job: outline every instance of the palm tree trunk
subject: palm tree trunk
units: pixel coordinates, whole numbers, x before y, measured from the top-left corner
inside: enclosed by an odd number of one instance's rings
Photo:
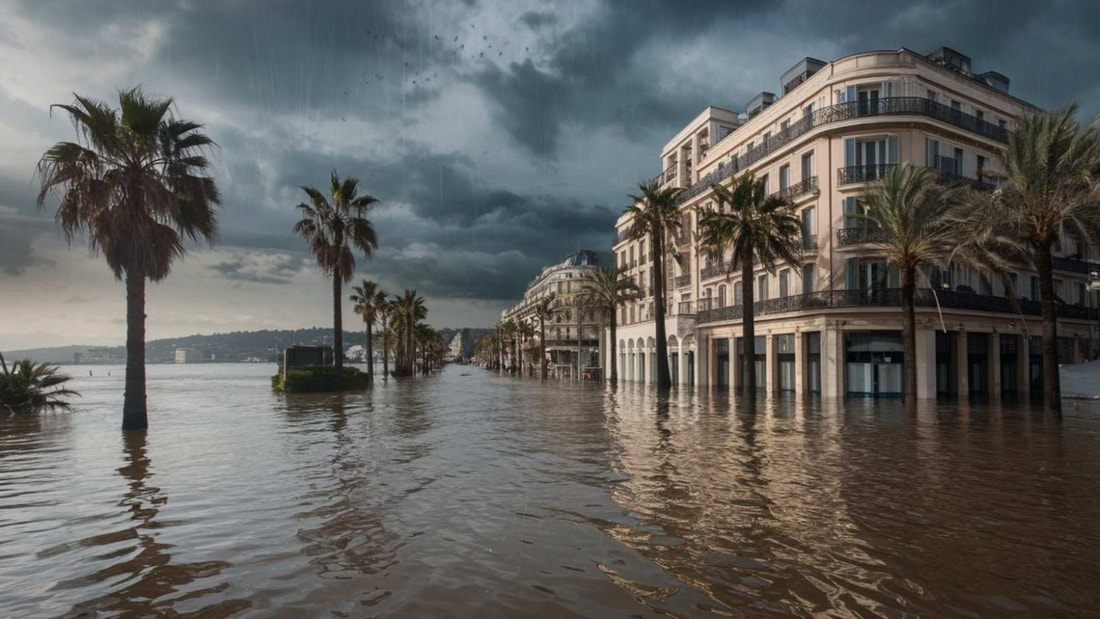
[[[333,272],[333,298],[334,306],[333,310],[334,320],[334,348],[333,352],[334,364],[336,371],[336,383],[338,387],[342,387],[343,351],[342,324],[342,314],[341,279],[339,273]]]
[[[143,430],[148,427],[145,370],[145,274],[139,267],[126,270],[127,320],[127,338],[126,342],[127,358],[123,412],[122,430]]]
[[[383,366],[383,376],[384,380],[388,379],[388,364],[389,342],[389,338],[387,322],[384,316],[382,323]]]
[[[1044,405],[1044,414],[1061,419],[1061,393],[1057,354],[1057,329],[1051,253],[1052,244],[1048,242],[1036,248],[1035,257],[1040,283],[1040,296],[1042,327],[1042,350]]]
[[[545,328],[543,320],[540,319],[540,351],[541,373],[541,380],[545,381],[547,377],[546,347],[545,332]]]
[[[617,343],[617,333],[616,335],[617,326],[616,313],[612,307],[609,324],[610,332],[610,348],[611,352],[610,367],[610,376],[609,380],[612,385],[617,385],[618,380],[617,365],[617,358],[618,354]]]
[[[904,381],[904,400],[907,410],[912,413],[916,410],[917,377],[916,326],[914,299],[915,295],[915,267],[908,266],[902,270],[902,300],[903,322],[902,334],[903,346],[903,357],[905,374]]]
[[[373,365],[374,361],[373,352],[373,320],[367,324],[367,331],[366,352],[368,369],[367,370],[367,374],[368,382],[373,382]]]
[[[743,311],[742,357],[740,361],[742,365],[742,394],[750,399],[756,397],[755,336],[754,313],[754,275],[751,245],[747,245],[744,254],[741,258],[742,268],[742,291],[744,304]],[[736,349],[731,353],[736,356]]]
[[[651,244],[653,248],[654,270],[654,294],[656,329],[656,387],[658,391],[670,391],[671,389],[665,320],[664,250],[663,243],[663,228],[658,228],[652,233]]]

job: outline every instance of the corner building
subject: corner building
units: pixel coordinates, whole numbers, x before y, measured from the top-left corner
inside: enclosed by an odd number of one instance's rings
[[[1017,117],[1039,109],[1009,94],[1009,79],[994,71],[976,74],[968,57],[946,47],[925,56],[907,49],[864,52],[827,62],[805,57],[781,77],[781,96],[762,91],[739,113],[713,106],[705,109],[669,141],[662,150],[658,184],[680,188],[681,232],[670,233],[665,268],[667,287],[666,327],[673,384],[738,389],[745,346],[741,338],[742,286],[755,286],[756,341],[749,345],[761,391],[827,396],[899,396],[903,389],[899,274],[873,246],[875,232],[857,215],[857,199],[867,185],[904,161],[936,169],[945,183],[966,183],[985,190],[995,188],[986,174],[996,169],[998,152],[1005,147]],[[950,264],[917,283],[917,341],[918,396],[1024,393],[1041,385],[1039,284],[1037,274],[1022,264],[1009,278],[1020,299],[1020,314],[1011,307],[1000,279]],[[795,266],[777,264],[774,276],[758,264],[752,282],[741,282],[740,271],[730,272],[730,254],[713,259],[696,244],[699,211],[715,206],[711,185],[748,172],[765,181],[768,190],[788,196],[802,222],[802,262]],[[624,214],[616,224],[615,262],[643,289],[639,300],[619,306],[618,342],[609,343],[607,354],[617,354],[622,380],[654,383],[653,259],[644,242],[627,240],[631,217]],[[1060,362],[1071,363],[1094,357],[1098,335],[1096,303],[1087,286],[1090,273],[1100,271],[1096,251],[1067,235],[1055,260]]]

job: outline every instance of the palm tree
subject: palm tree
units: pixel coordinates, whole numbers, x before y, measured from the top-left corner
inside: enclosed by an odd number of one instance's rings
[[[535,334],[534,327],[527,320],[518,322],[517,327],[517,334],[520,339],[519,354],[519,371],[522,375],[526,367],[524,362],[523,355],[527,343]]]
[[[617,307],[621,304],[636,298],[639,290],[636,283],[624,276],[626,267],[616,269],[597,269],[587,272],[582,282],[584,299],[593,307],[606,313],[609,318],[609,325],[611,345],[611,353],[609,381],[614,385],[618,382],[617,357]]]
[[[1052,253],[1065,234],[1094,247],[1100,242],[1100,184],[1096,181],[1100,167],[1100,119],[1094,118],[1083,126],[1076,120],[1077,104],[1070,105],[1053,113],[1026,114],[1020,118],[1005,150],[999,154],[1000,172],[984,174],[1001,183],[991,194],[972,194],[966,209],[968,229],[975,237],[989,239],[991,245],[1010,255],[1025,255],[1038,274],[1041,303],[1044,410],[1048,415],[1061,416],[1061,394],[1057,355],[1057,331]]]
[[[393,325],[397,341],[397,359],[395,363],[395,376],[412,376],[415,371],[416,347],[416,325],[427,316],[427,310],[424,304],[424,299],[416,295],[416,290],[406,290],[403,296],[397,298],[391,321]]]
[[[391,331],[389,322],[389,318],[392,313],[393,303],[389,299],[388,295],[384,290],[378,289],[371,302],[381,330],[381,337],[383,349],[383,376],[385,380],[388,376],[389,347],[391,336]]]
[[[353,287],[353,293],[349,298],[354,304],[354,312],[362,317],[366,326],[366,343],[367,373],[368,381],[373,382],[373,366],[374,362],[373,351],[373,326],[377,317],[375,302],[375,298],[380,292],[378,285],[372,281],[364,279],[360,285]]]
[[[0,415],[9,415],[32,414],[41,411],[71,411],[72,407],[65,398],[81,395],[63,386],[71,379],[68,375],[59,374],[57,367],[44,364],[36,364],[28,359],[16,361],[9,367],[0,353]]]
[[[377,247],[377,237],[373,224],[366,216],[370,208],[379,201],[371,195],[358,196],[359,180],[354,178],[340,179],[335,170],[331,173],[330,186],[331,203],[316,187],[302,186],[309,199],[309,203],[301,203],[297,205],[301,218],[293,227],[293,231],[307,240],[323,274],[333,278],[334,353],[337,381],[341,380],[344,356],[342,336],[342,285],[351,281],[356,266],[354,250],[359,249],[369,259]]]
[[[888,262],[898,267],[901,276],[903,325],[903,357],[905,372],[904,397],[908,410],[915,410],[917,385],[915,295],[917,277],[922,267],[946,262],[953,248],[957,247],[960,227],[953,225],[949,218],[951,210],[956,206],[960,192],[957,188],[945,188],[938,183],[938,172],[906,163],[896,167],[881,179],[868,186],[862,198],[865,219],[878,230],[882,240],[874,244],[885,253]]]
[[[699,223],[700,244],[713,255],[721,256],[727,249],[732,249],[730,269],[741,267],[743,300],[743,349],[742,390],[747,397],[755,397],[756,389],[754,306],[754,259],[758,260],[768,272],[774,274],[777,262],[781,261],[797,267],[801,256],[800,244],[801,222],[790,210],[788,200],[778,195],[767,195],[765,184],[753,178],[752,174],[745,174],[735,179],[729,189],[719,183],[712,186],[718,209],[702,213]]]
[[[534,307],[535,315],[539,322],[540,346],[541,379],[545,380],[547,376],[546,345],[545,325],[550,318],[555,315],[557,309],[557,305],[555,301],[555,295],[551,293],[538,301]]]
[[[649,239],[653,269],[653,285],[655,312],[657,356],[656,365],[656,386],[659,391],[667,391],[671,389],[665,320],[665,241],[666,231],[678,231],[681,224],[677,204],[677,197],[682,190],[674,187],[660,189],[656,180],[639,186],[642,195],[631,196],[633,204],[625,209],[624,213],[628,213],[633,217],[628,237],[633,240]]]
[[[102,253],[117,280],[125,280],[127,303],[127,364],[123,410],[123,430],[144,429],[148,427],[145,376],[145,280],[159,282],[167,278],[174,260],[185,255],[185,240],[214,242],[218,229],[214,208],[221,200],[215,181],[206,174],[209,163],[203,152],[215,146],[200,124],[174,117],[172,98],[150,98],[137,88],[119,93],[119,110],[101,101],[77,95],[72,105],[52,105],[68,113],[77,131],[77,142],[60,142],[49,148],[37,165],[42,185],[37,201],[41,207],[51,190],[61,195],[56,218],[69,244],[79,234],[86,233],[92,252]]]

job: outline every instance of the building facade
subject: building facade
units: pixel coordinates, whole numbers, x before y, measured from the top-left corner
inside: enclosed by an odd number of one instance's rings
[[[1008,94],[1009,79],[994,71],[976,75],[967,56],[943,47],[926,56],[907,49],[859,53],[829,62],[806,57],[782,76],[780,97],[765,91],[751,100],[742,114],[710,106],[673,137],[661,151],[660,186],[680,187],[681,232],[670,236],[666,261],[666,328],[674,384],[738,388],[745,345],[741,340],[741,286],[754,285],[756,340],[750,345],[760,387],[770,392],[813,393],[834,397],[853,395],[893,396],[903,393],[899,274],[873,246],[875,234],[858,215],[857,200],[867,185],[903,162],[935,168],[945,183],[966,183],[985,190],[994,188],[989,177],[1018,117],[1039,109]],[[980,393],[1024,392],[1040,384],[1038,274],[1023,267],[1009,276],[1021,311],[1012,308],[1000,279],[956,265],[930,271],[918,284],[917,333],[918,397]],[[712,257],[696,245],[698,213],[714,205],[712,184],[750,173],[790,200],[802,223],[802,263],[777,265],[771,274],[759,264],[751,282],[741,282],[740,269],[731,273],[730,256]],[[617,354],[622,379],[653,383],[655,360],[652,281],[653,260],[644,241],[629,240],[630,216],[625,214],[616,223],[615,263],[643,289],[639,300],[619,306],[618,342],[610,343],[608,354]],[[1061,362],[1075,362],[1095,355],[1098,332],[1095,299],[1087,286],[1090,272],[1100,271],[1095,250],[1067,236],[1055,261]]]
[[[553,297],[553,314],[545,326],[547,363],[551,372],[558,376],[579,376],[586,368],[599,366],[601,334],[608,321],[603,313],[588,307],[583,302],[585,277],[598,268],[598,253],[583,248],[557,264],[545,267],[537,277],[529,283],[522,302],[503,311],[501,315],[501,322],[513,320],[517,323],[528,323],[534,330],[536,336],[527,342],[523,356],[524,371],[531,372],[541,366],[537,356],[541,345],[539,339],[539,320],[535,310],[539,303],[549,297]],[[518,364],[519,360],[511,359],[510,350],[506,365]]]

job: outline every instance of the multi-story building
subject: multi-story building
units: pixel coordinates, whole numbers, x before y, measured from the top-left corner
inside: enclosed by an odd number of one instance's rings
[[[503,311],[501,317],[502,323],[511,320],[532,325],[537,335],[529,342],[524,361],[529,371],[539,366],[537,351],[540,347],[538,320],[535,307],[545,298],[553,296],[553,314],[546,324],[546,352],[550,369],[558,376],[575,376],[585,368],[597,366],[600,358],[600,334],[608,322],[602,312],[585,306],[583,302],[585,276],[599,267],[597,252],[582,249],[557,264],[546,267],[529,285],[521,302]],[[516,362],[509,358],[508,364]]]
[[[906,49],[864,52],[827,62],[805,57],[782,76],[780,97],[765,91],[751,99],[744,114],[709,106],[672,138],[662,150],[658,184],[683,188],[679,198],[683,228],[671,237],[666,262],[667,301],[666,328],[674,383],[737,388],[740,380],[742,285],[755,286],[756,341],[751,344],[759,385],[770,392],[817,393],[827,396],[900,394],[903,386],[899,274],[874,247],[875,233],[857,213],[857,200],[866,186],[902,162],[935,168],[944,182],[993,188],[989,177],[1018,117],[1038,108],[1009,94],[1009,78],[993,71],[976,74],[965,55],[943,47],[927,56]],[[932,270],[918,285],[918,397],[1026,391],[1040,383],[1038,277],[1024,266],[1009,276],[1021,312],[1011,307],[1001,280],[957,265]],[[802,223],[802,262],[775,266],[772,274],[758,264],[751,283],[729,268],[730,256],[712,257],[695,243],[699,211],[713,206],[712,184],[750,173],[790,200]],[[644,241],[629,240],[630,216],[625,213],[616,224],[615,262],[644,289],[640,299],[619,307],[618,339],[607,352],[617,355],[624,380],[653,382],[655,354],[651,257]],[[1096,306],[1086,286],[1090,272],[1100,271],[1095,250],[1067,236],[1055,261],[1061,361],[1072,362],[1094,354]]]

